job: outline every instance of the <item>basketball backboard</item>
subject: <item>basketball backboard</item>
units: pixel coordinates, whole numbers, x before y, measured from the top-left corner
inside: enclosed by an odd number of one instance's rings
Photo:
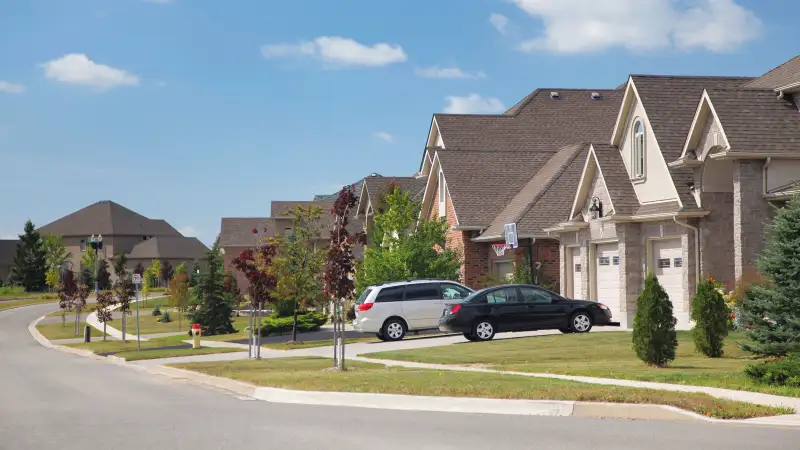
[[[516,223],[504,224],[504,234],[506,245],[507,245],[513,248],[518,248],[518,244],[517,231]]]

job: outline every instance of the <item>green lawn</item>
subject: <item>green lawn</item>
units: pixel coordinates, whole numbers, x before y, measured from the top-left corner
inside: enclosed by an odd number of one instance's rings
[[[77,338],[83,338],[84,326],[87,325],[85,321],[85,315],[82,315],[83,320],[78,330],[78,334],[74,334],[74,322],[75,320],[74,313],[67,315],[65,324],[59,323],[39,324],[36,326],[37,330],[49,340],[53,340]],[[103,332],[92,327],[91,334],[92,339],[101,339],[103,336]]]
[[[345,372],[324,371],[332,365],[332,360],[323,358],[297,357],[291,358],[176,364],[172,366],[215,376],[225,377],[262,386],[304,390],[399,394],[434,396],[473,397],[508,399],[595,401],[604,402],[661,404],[670,405],[701,414],[726,419],[768,416],[792,413],[789,409],[768,407],[718,399],[706,395],[589,384],[576,382],[509,375],[400,368],[352,361],[347,363],[349,370]]]
[[[245,316],[238,317],[233,317],[233,325],[237,332],[235,333],[221,335],[207,336],[202,337],[203,340],[217,341],[222,342],[229,342],[241,340],[245,340],[249,338],[249,333],[244,331],[249,325],[249,317]]]
[[[67,346],[80,349],[89,350],[98,354],[104,354],[113,353],[115,356],[122,357],[129,361],[164,358],[179,356],[186,356],[215,353],[221,353],[241,351],[241,349],[233,348],[217,348],[203,347],[199,349],[184,348],[180,349],[146,350],[162,347],[181,345],[184,340],[188,340],[188,336],[181,335],[155,339],[141,342],[141,349],[148,351],[137,352],[137,341],[133,339],[127,342],[117,341],[96,341],[89,343],[72,344]]]
[[[24,306],[43,304],[52,303],[57,302],[57,300],[49,299],[40,299],[37,297],[33,297],[28,299],[23,300],[7,301],[0,302],[0,311],[13,308]]]
[[[332,346],[333,344],[332,340],[317,340],[315,341],[307,341],[295,344],[281,343],[274,343],[262,344],[262,347],[277,350],[285,350],[302,349]],[[367,342],[378,342],[377,338],[366,337],[362,338],[351,338],[345,339],[345,344],[351,344]],[[302,334],[297,337],[302,340]]]
[[[481,365],[489,368],[513,371],[551,373],[705,386],[752,391],[795,397],[800,397],[800,388],[778,387],[754,384],[743,373],[744,366],[758,361],[737,347],[736,343],[747,339],[742,333],[732,333],[726,341],[725,354],[723,358],[708,358],[695,352],[690,333],[686,331],[678,331],[679,344],[676,359],[666,368],[656,368],[648,366],[636,358],[631,346],[631,334],[626,332],[611,332],[545,336],[500,340],[483,343],[469,343],[422,349],[374,353],[362,356],[366,357],[443,364],[468,365]]]

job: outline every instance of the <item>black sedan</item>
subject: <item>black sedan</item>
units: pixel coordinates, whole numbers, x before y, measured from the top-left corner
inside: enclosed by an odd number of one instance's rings
[[[463,333],[469,341],[487,341],[492,339],[497,332],[507,332],[557,329],[565,333],[584,333],[590,331],[593,326],[619,326],[618,322],[611,322],[612,315],[608,307],[600,303],[590,301],[566,299],[550,291],[534,285],[503,285],[484,289],[473,293],[459,303],[447,305],[439,322],[439,329],[445,332]]]

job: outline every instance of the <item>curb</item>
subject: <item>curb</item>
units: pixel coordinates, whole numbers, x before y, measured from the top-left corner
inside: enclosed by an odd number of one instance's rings
[[[150,366],[133,364],[113,355],[105,357],[83,350],[53,344],[36,329],[36,324],[47,316],[42,316],[29,324],[29,332],[44,347],[107,362],[154,375],[164,376],[171,379],[271,403],[348,407],[410,411],[535,416],[592,418],[597,419],[652,420],[790,427],[797,428],[797,424],[787,423],[784,416],[731,420],[715,419],[667,405],[541,400],[496,399],[457,397],[442,397],[384,394],[314,391],[306,391],[256,386],[251,384],[229,379],[162,365]]]
[[[9,311],[16,309],[25,307],[34,306],[47,305],[53,303],[58,303],[58,300],[54,300],[51,302],[47,302],[39,303],[24,305],[19,305],[8,308],[7,308],[0,310],[0,314]]]

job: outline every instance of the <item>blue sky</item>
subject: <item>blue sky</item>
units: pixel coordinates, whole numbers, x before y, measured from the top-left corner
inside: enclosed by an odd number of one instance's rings
[[[758,75],[798,54],[800,3],[795,0],[410,0],[400,2],[353,0],[297,0],[290,2],[255,0],[0,0],[0,238],[16,234],[29,217],[39,226],[96,201],[110,199],[150,217],[164,219],[210,244],[218,232],[221,216],[268,216],[270,200],[305,200],[317,193],[331,193],[371,172],[407,177],[418,169],[432,112],[500,112],[537,87],[617,87],[629,73]]]

